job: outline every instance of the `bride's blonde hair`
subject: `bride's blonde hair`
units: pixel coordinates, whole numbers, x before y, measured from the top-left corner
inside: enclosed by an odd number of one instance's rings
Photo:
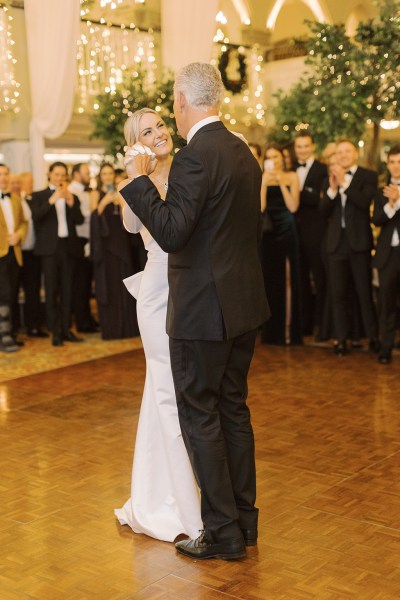
[[[134,112],[126,121],[124,125],[124,134],[126,141],[127,145],[130,146],[138,142],[140,134],[140,121],[143,115],[150,113],[155,115],[159,117],[158,113],[152,109],[148,108],[143,108]]]

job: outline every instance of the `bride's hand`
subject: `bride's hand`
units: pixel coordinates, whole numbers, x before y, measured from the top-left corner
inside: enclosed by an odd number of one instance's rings
[[[138,143],[130,147],[125,147],[125,153],[124,164],[129,178],[133,179],[142,175],[150,175],[155,169],[157,162],[155,155],[147,146]]]

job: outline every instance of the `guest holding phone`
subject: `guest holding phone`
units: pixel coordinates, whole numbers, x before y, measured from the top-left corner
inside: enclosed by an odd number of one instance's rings
[[[47,323],[52,335],[52,346],[62,346],[64,341],[81,343],[82,339],[77,337],[70,329],[70,317],[74,260],[82,254],[82,249],[77,236],[75,226],[83,223],[83,219],[78,198],[67,189],[67,166],[61,162],[55,162],[50,166],[48,175],[49,185],[46,189],[33,193],[31,203],[32,218],[35,226],[36,239],[34,253],[42,258],[42,266],[44,277],[46,303]]]
[[[299,253],[298,238],[293,214],[299,207],[299,182],[295,172],[286,171],[283,153],[277,144],[270,144],[266,149],[265,153],[264,170],[261,188],[261,209],[263,213],[262,259],[264,275],[265,287],[271,310],[271,319],[262,325],[261,338],[263,343],[281,345],[302,344]]]
[[[105,162],[100,168],[97,184],[97,189],[91,193],[91,230],[90,234],[91,244],[91,257],[94,263],[94,275],[100,327],[103,339],[119,339],[137,336],[139,332],[136,317],[136,302],[126,289],[122,280],[133,274],[134,270],[131,247],[130,235],[123,227],[120,202],[123,202],[116,191],[114,166]]]

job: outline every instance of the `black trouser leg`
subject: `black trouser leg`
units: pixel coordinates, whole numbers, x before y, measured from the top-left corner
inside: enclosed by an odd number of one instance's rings
[[[220,539],[240,536],[240,528],[254,528],[257,523],[257,510],[254,505],[255,499],[255,480],[254,439],[247,404],[247,375],[254,349],[256,335],[254,331],[232,340],[222,341],[199,341],[170,339],[171,363],[177,398],[179,417],[183,436],[201,491],[201,504],[202,516],[205,527]]]
[[[383,353],[387,352],[390,353],[394,345],[396,331],[397,311],[397,304],[400,298],[400,247],[391,248],[391,254],[384,268],[379,270],[379,293],[380,315],[380,326],[382,349]]]
[[[368,337],[376,339],[378,336],[377,322],[372,293],[372,286],[371,257],[370,252],[356,252],[350,251],[350,262],[354,284],[358,299],[362,317],[365,332]]]

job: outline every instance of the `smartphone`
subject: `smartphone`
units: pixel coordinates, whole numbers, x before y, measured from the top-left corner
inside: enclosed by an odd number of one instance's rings
[[[269,171],[273,171],[274,169],[274,160],[272,159],[266,159],[264,162],[264,169]]]

